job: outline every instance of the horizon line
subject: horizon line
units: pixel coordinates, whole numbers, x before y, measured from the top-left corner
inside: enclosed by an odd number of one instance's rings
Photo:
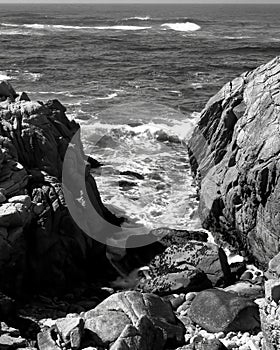
[[[167,2],[161,1],[163,2],[154,1],[148,2],[142,1],[128,2],[124,1],[114,2],[115,1],[102,2],[101,0],[96,2],[84,1],[72,0],[74,1],[68,0],[60,0],[51,2],[46,0],[37,2],[35,1],[28,1],[20,2],[17,0],[14,1],[0,2],[0,5],[26,5],[24,4],[33,5],[44,4],[44,5],[67,4],[76,4],[99,5],[138,5],[136,4],[143,5],[269,5],[271,4],[276,5],[280,5],[279,1],[270,1],[266,2],[254,1],[248,1],[242,2],[244,1],[237,2],[233,0],[231,1],[219,1],[207,2],[203,1],[193,2],[187,2],[177,1]]]

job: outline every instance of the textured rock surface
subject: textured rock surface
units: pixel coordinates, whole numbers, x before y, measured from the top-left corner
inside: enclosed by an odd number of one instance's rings
[[[145,338],[145,333],[147,333],[149,339],[159,339],[159,344],[163,344],[167,341],[180,345],[184,339],[184,334],[185,330],[183,325],[177,320],[172,310],[171,305],[166,303],[159,297],[153,294],[134,292],[121,292],[113,295],[102,302],[94,309],[85,314],[85,330],[88,330],[96,334],[103,344],[109,344],[118,340],[117,344],[124,341],[132,342],[126,338],[131,338],[133,332],[141,337]],[[153,329],[150,325],[150,331],[148,326],[149,322],[155,327]],[[146,340],[138,340],[136,341],[144,344]],[[116,350],[122,348],[115,345]],[[163,332],[164,336],[160,334],[159,329]],[[138,347],[136,349],[143,349]]]
[[[149,265],[149,271],[150,279],[142,279],[138,287],[147,292],[153,292],[162,295],[174,293],[185,293],[193,291],[199,291],[219,285],[227,285],[231,279],[231,274],[226,255],[222,249],[213,244],[191,240],[187,242],[186,237],[184,241],[179,240],[168,246],[166,239],[165,243],[167,247],[163,253],[159,254],[153,259]]]
[[[261,263],[265,264],[279,251],[280,203],[280,136],[279,132],[280,90],[280,57],[262,66],[251,72],[245,73],[224,86],[207,104],[189,143],[189,150],[191,158],[192,169],[196,175],[200,188],[200,216],[205,227],[220,233],[231,243],[237,243],[251,253]]]
[[[96,261],[109,266],[106,256],[105,247],[97,243],[84,234],[71,218],[65,203],[61,182],[63,161],[68,145],[74,134],[78,131],[79,127],[74,121],[69,121],[65,114],[65,108],[56,100],[50,101],[44,104],[40,102],[31,102],[26,95],[22,94],[16,98],[16,94],[10,84],[3,81],[0,85],[0,94],[2,101],[0,105],[0,273],[1,289],[8,292],[21,294],[23,290],[40,291],[58,293],[80,282],[90,275],[92,279],[95,273],[92,267]],[[72,176],[79,172],[78,165],[86,167],[86,184],[90,199],[98,214],[109,222],[119,225],[120,221],[103,206],[94,180],[89,173],[90,169],[80,143],[72,151],[76,167],[71,168]],[[94,221],[91,228],[94,233]],[[74,197],[73,201],[79,200]]]
[[[234,293],[226,292],[222,290],[214,289],[210,289],[199,293],[191,304],[189,316],[193,321],[209,332],[238,331],[242,331],[255,330],[260,328],[260,323],[258,305],[247,298],[241,297]]]
[[[277,303],[272,299],[273,293],[273,287],[278,284],[279,287],[280,281],[278,280],[270,280],[266,283],[265,294],[265,298],[259,299],[260,313],[262,330],[264,338],[262,350],[274,350],[279,349],[280,345],[280,316],[279,318],[280,312],[279,303]]]

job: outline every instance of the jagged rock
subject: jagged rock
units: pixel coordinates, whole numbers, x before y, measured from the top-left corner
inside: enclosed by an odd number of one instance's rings
[[[72,339],[72,342],[75,342],[75,348],[79,348],[80,343],[83,330],[84,323],[81,317],[68,317],[66,318],[56,320],[55,324],[62,339],[66,342]]]
[[[259,310],[257,304],[247,298],[241,297],[236,294],[217,289],[212,289],[199,292],[191,305],[189,315],[192,321],[196,323],[209,332],[215,333],[233,331],[252,331],[260,328]]]
[[[23,101],[30,101],[30,99],[27,94],[28,93],[22,92],[20,93],[19,94],[17,98],[16,97],[16,102]]]
[[[105,246],[88,237],[72,218],[66,205],[65,193],[70,193],[72,204],[79,207],[80,194],[74,193],[77,176],[85,179],[85,185],[88,197],[96,213],[85,213],[83,221],[94,235],[97,225],[97,219],[104,226],[119,226],[121,221],[103,205],[94,179],[90,174],[90,166],[84,153],[79,135],[79,126],[74,121],[70,121],[65,114],[66,109],[59,101],[53,100],[46,103],[30,101],[23,93],[14,101],[16,94],[9,83],[0,83],[0,96],[7,97],[5,101],[1,102],[0,118],[0,270],[1,288],[6,292],[22,294],[23,289],[32,289],[32,292],[61,293],[84,280],[96,277],[100,272],[91,268],[97,262],[107,267],[108,277],[116,275],[107,258]],[[62,172],[66,151],[71,140],[77,132],[77,142],[71,144],[71,166],[67,167],[69,183],[62,189]],[[78,171],[85,167],[85,178]]]
[[[0,97],[11,97],[13,100],[16,96],[16,93],[12,86],[11,85],[8,81],[1,81],[0,84]]]
[[[224,86],[207,104],[196,127],[189,143],[189,150],[192,169],[196,176],[200,190],[199,214],[204,226],[212,231],[221,233],[225,239],[251,254],[262,264],[267,263],[278,251],[280,216],[280,183],[279,178],[280,152],[279,120],[280,88],[280,56],[251,72],[245,73]]]
[[[0,336],[0,350],[6,350],[17,349],[21,347],[25,347],[27,344],[27,342],[24,338],[20,337],[13,337],[7,334],[4,334]],[[52,350],[50,347],[48,350]]]
[[[47,329],[39,333],[38,334],[37,339],[39,350],[60,350],[60,348],[56,343],[51,334],[53,330],[51,329]]]
[[[170,304],[166,304],[162,299],[155,295],[151,294],[143,294],[131,291],[114,294],[102,302],[94,309],[85,313],[85,330],[88,330],[96,334],[103,344],[108,344],[116,342],[115,348],[119,349],[120,344],[126,343],[129,344],[135,344],[135,349],[139,349],[140,344],[146,344],[145,336],[154,341],[158,340],[160,345],[166,341],[172,342],[179,345],[184,340],[184,327],[176,318],[173,312]],[[164,342],[161,334],[158,329],[164,333]],[[154,327],[148,326],[151,322]]]
[[[166,342],[164,332],[160,328],[155,326],[147,316],[144,316],[140,318],[135,327],[131,325],[127,325],[115,343],[110,348],[110,350],[121,350],[125,349],[136,350],[162,350]]]

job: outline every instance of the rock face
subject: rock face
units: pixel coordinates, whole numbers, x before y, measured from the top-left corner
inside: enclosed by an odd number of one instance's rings
[[[0,168],[0,274],[1,290],[11,294],[20,293],[24,290],[40,291],[58,293],[83,280],[88,274],[94,277],[93,263],[97,260],[106,267],[107,261],[104,247],[85,235],[72,219],[66,206],[61,183],[63,160],[69,143],[73,136],[79,130],[79,125],[67,119],[64,108],[57,100],[49,101],[45,104],[40,102],[31,102],[26,94],[22,94],[18,97],[11,85],[3,81],[0,85]],[[99,215],[115,225],[119,225],[120,221],[103,206],[94,180],[89,173],[90,167],[87,163],[81,145],[76,145],[75,159],[76,165],[81,164],[86,167],[86,184],[90,198]],[[72,172],[79,172],[78,166]]]
[[[205,227],[215,232],[221,233],[229,242],[237,244],[250,253],[262,264],[266,264],[279,250],[280,204],[280,136],[279,132],[280,90],[280,57],[260,67],[251,72],[245,73],[224,86],[207,104],[201,115],[200,119],[189,143],[189,147],[192,169],[196,176],[200,189],[200,204],[199,213]]]

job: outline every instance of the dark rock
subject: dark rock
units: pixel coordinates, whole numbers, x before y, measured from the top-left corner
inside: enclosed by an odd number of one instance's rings
[[[118,184],[120,188],[121,186],[122,190],[126,190],[126,191],[138,185],[137,184],[137,183],[131,181],[123,180],[119,180]]]
[[[17,98],[16,97],[16,102],[25,101],[31,101],[27,94],[28,93],[22,92],[20,93],[19,94]]]
[[[260,328],[259,310],[257,304],[256,304],[248,298],[240,297],[236,294],[216,289],[211,289],[199,292],[191,305],[189,315],[192,321],[196,323],[209,332],[218,333],[216,332],[243,331],[249,331],[256,330]]]
[[[92,269],[96,262],[104,267],[102,273],[106,272],[109,279],[117,274],[106,257],[106,246],[87,236],[83,231],[85,226],[94,236],[97,231],[95,217],[99,217],[106,232],[112,227],[118,227],[123,220],[112,214],[103,204],[94,179],[90,173],[90,164],[85,163],[86,159],[79,136],[79,125],[69,120],[65,114],[66,109],[59,101],[53,100],[46,103],[28,101],[20,95],[16,102],[12,102],[16,94],[8,83],[1,83],[0,94],[9,98],[2,104],[0,115],[0,255],[0,271],[1,289],[7,293],[18,294],[43,291],[52,294],[63,293],[84,281],[96,279],[101,273],[100,269]],[[80,179],[86,185],[83,194],[87,192],[89,200],[93,207],[95,216],[85,211],[82,221],[84,226],[79,228],[69,213],[70,207],[66,203],[66,196],[73,207],[80,208],[81,192],[79,186]],[[65,167],[67,180],[61,188],[63,164]],[[65,162],[65,155],[68,148],[70,157]],[[73,141],[74,134],[78,137]],[[81,169],[85,170],[84,175]]]
[[[189,151],[192,170],[196,176],[200,190],[199,214],[204,226],[212,231],[221,233],[225,239],[253,256],[260,264],[266,264],[278,251],[280,218],[278,214],[280,210],[280,183],[279,179],[280,139],[278,128],[278,107],[280,99],[279,85],[280,69],[280,57],[273,60],[249,73],[245,73],[224,86],[207,104],[196,127],[189,143]]]
[[[11,85],[8,81],[1,81],[0,84],[0,97],[7,97],[5,98],[11,97],[13,100],[17,95],[15,91]]]
[[[90,156],[87,156],[87,162],[89,163],[91,168],[94,169],[101,167],[103,164],[99,162],[99,161],[95,159]]]
[[[113,137],[108,135],[104,135],[96,142],[96,146],[100,147],[101,148],[111,148],[113,149],[117,147],[118,146],[118,142],[114,140],[114,138]]]
[[[171,245],[153,259],[149,265],[149,274],[152,279],[141,279],[139,286],[140,289],[146,292],[151,292],[163,295],[174,293],[186,293],[194,291],[199,291],[219,285],[228,285],[231,280],[231,275],[226,256],[223,250],[215,245],[210,243],[194,241],[182,242],[182,236],[177,237],[178,245],[175,237],[175,243]],[[164,241],[168,242],[168,238]]]
[[[124,171],[120,172],[120,175],[124,175],[134,177],[140,180],[144,180],[144,176],[136,172],[130,171]]]
[[[196,350],[227,350],[227,349],[222,342],[221,342],[217,339],[210,340],[204,339],[200,339],[198,336],[194,341],[194,345],[193,349]]]

